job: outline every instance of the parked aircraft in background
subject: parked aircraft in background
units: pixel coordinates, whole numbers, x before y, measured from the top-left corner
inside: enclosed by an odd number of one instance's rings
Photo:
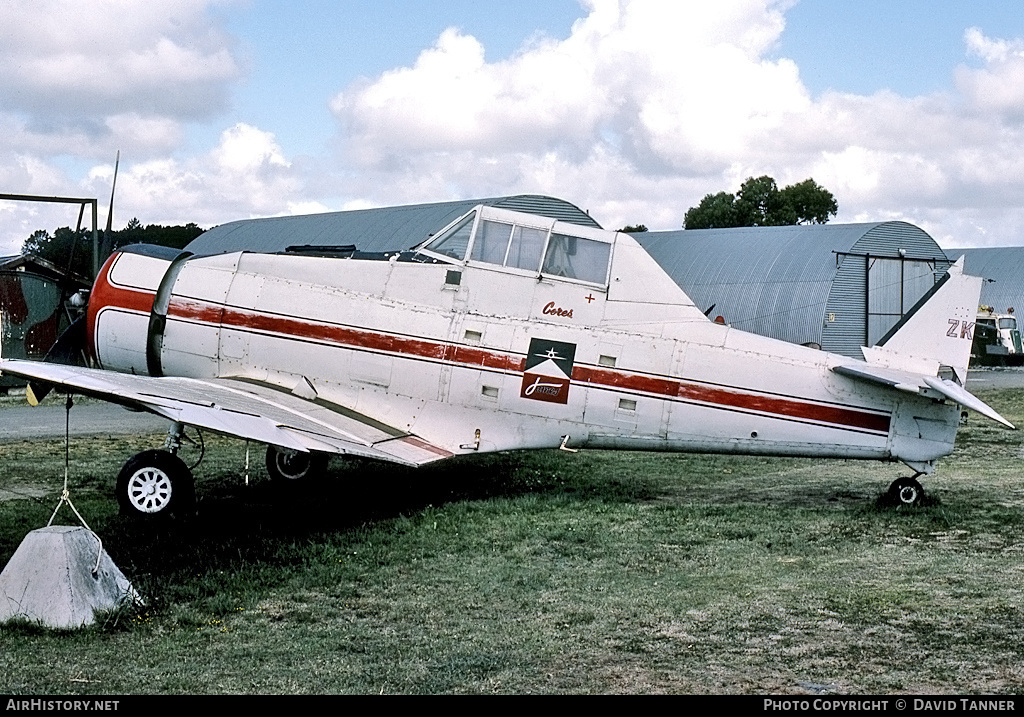
[[[331,455],[353,455],[417,466],[458,455],[524,449],[601,448],[904,461],[917,475],[894,481],[891,492],[906,504],[921,499],[920,477],[951,452],[964,405],[1012,428],[1004,418],[964,389],[981,280],[964,275],[959,261],[862,361],[750,334],[710,321],[629,235],[479,205],[413,250],[367,256],[350,247],[293,247],[277,255],[240,252],[201,257],[150,246],[127,247],[108,258],[91,290],[84,336],[92,367],[14,360],[0,360],[0,371],[31,380],[30,393],[57,387],[159,414],[172,421],[167,450],[141,452],[126,463],[116,483],[119,500],[126,510],[154,516],[188,508],[194,497],[191,473],[175,454],[186,424],[264,443],[271,477],[295,480],[321,469]]]

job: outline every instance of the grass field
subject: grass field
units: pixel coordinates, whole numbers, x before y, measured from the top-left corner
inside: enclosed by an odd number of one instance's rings
[[[200,508],[194,519],[154,528],[118,516],[112,478],[130,453],[160,444],[161,436],[76,440],[71,444],[71,497],[113,558],[147,600],[146,606],[105,615],[97,627],[64,633],[21,623],[0,628],[0,694],[307,693],[1020,693],[1024,687],[1024,490],[1020,478],[1022,436],[972,415],[956,450],[924,484],[934,502],[925,508],[897,509],[878,502],[891,480],[910,471],[898,464],[602,452],[488,455],[413,472],[364,462],[332,463],[329,479],[298,491],[281,491],[265,478],[259,446],[251,450],[250,486],[244,483],[245,442],[207,437],[207,456],[197,473]],[[28,530],[44,526],[57,503],[65,469],[63,441],[0,445],[0,545],[4,565]],[[982,396],[1016,424],[1024,425],[1024,399],[1017,390]],[[56,523],[77,524],[74,514],[63,512]]]

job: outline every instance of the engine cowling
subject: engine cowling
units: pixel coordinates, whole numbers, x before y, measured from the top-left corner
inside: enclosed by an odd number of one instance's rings
[[[147,375],[151,374],[152,355],[151,338],[153,333],[154,305],[169,270],[183,254],[178,250],[148,245],[135,245],[118,251],[110,256],[97,276],[90,297],[87,315],[87,346],[92,358],[104,369]]]

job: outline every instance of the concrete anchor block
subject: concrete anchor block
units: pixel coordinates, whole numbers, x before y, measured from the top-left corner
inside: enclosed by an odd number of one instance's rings
[[[100,555],[98,570],[93,574],[100,546],[97,536],[83,527],[65,526],[50,526],[29,532],[0,574],[0,623],[18,617],[54,628],[73,629],[92,624],[97,611],[110,610],[131,601],[141,603],[140,596],[104,550]]]

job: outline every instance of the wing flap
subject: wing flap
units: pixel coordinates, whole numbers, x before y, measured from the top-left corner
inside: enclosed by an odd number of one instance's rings
[[[0,360],[0,372],[48,384],[159,415],[173,421],[204,428],[212,431],[294,450],[356,455],[415,466],[453,456],[451,452],[411,434],[344,407],[305,399],[278,388],[239,379],[203,379],[140,376],[86,368],[21,360]]]

